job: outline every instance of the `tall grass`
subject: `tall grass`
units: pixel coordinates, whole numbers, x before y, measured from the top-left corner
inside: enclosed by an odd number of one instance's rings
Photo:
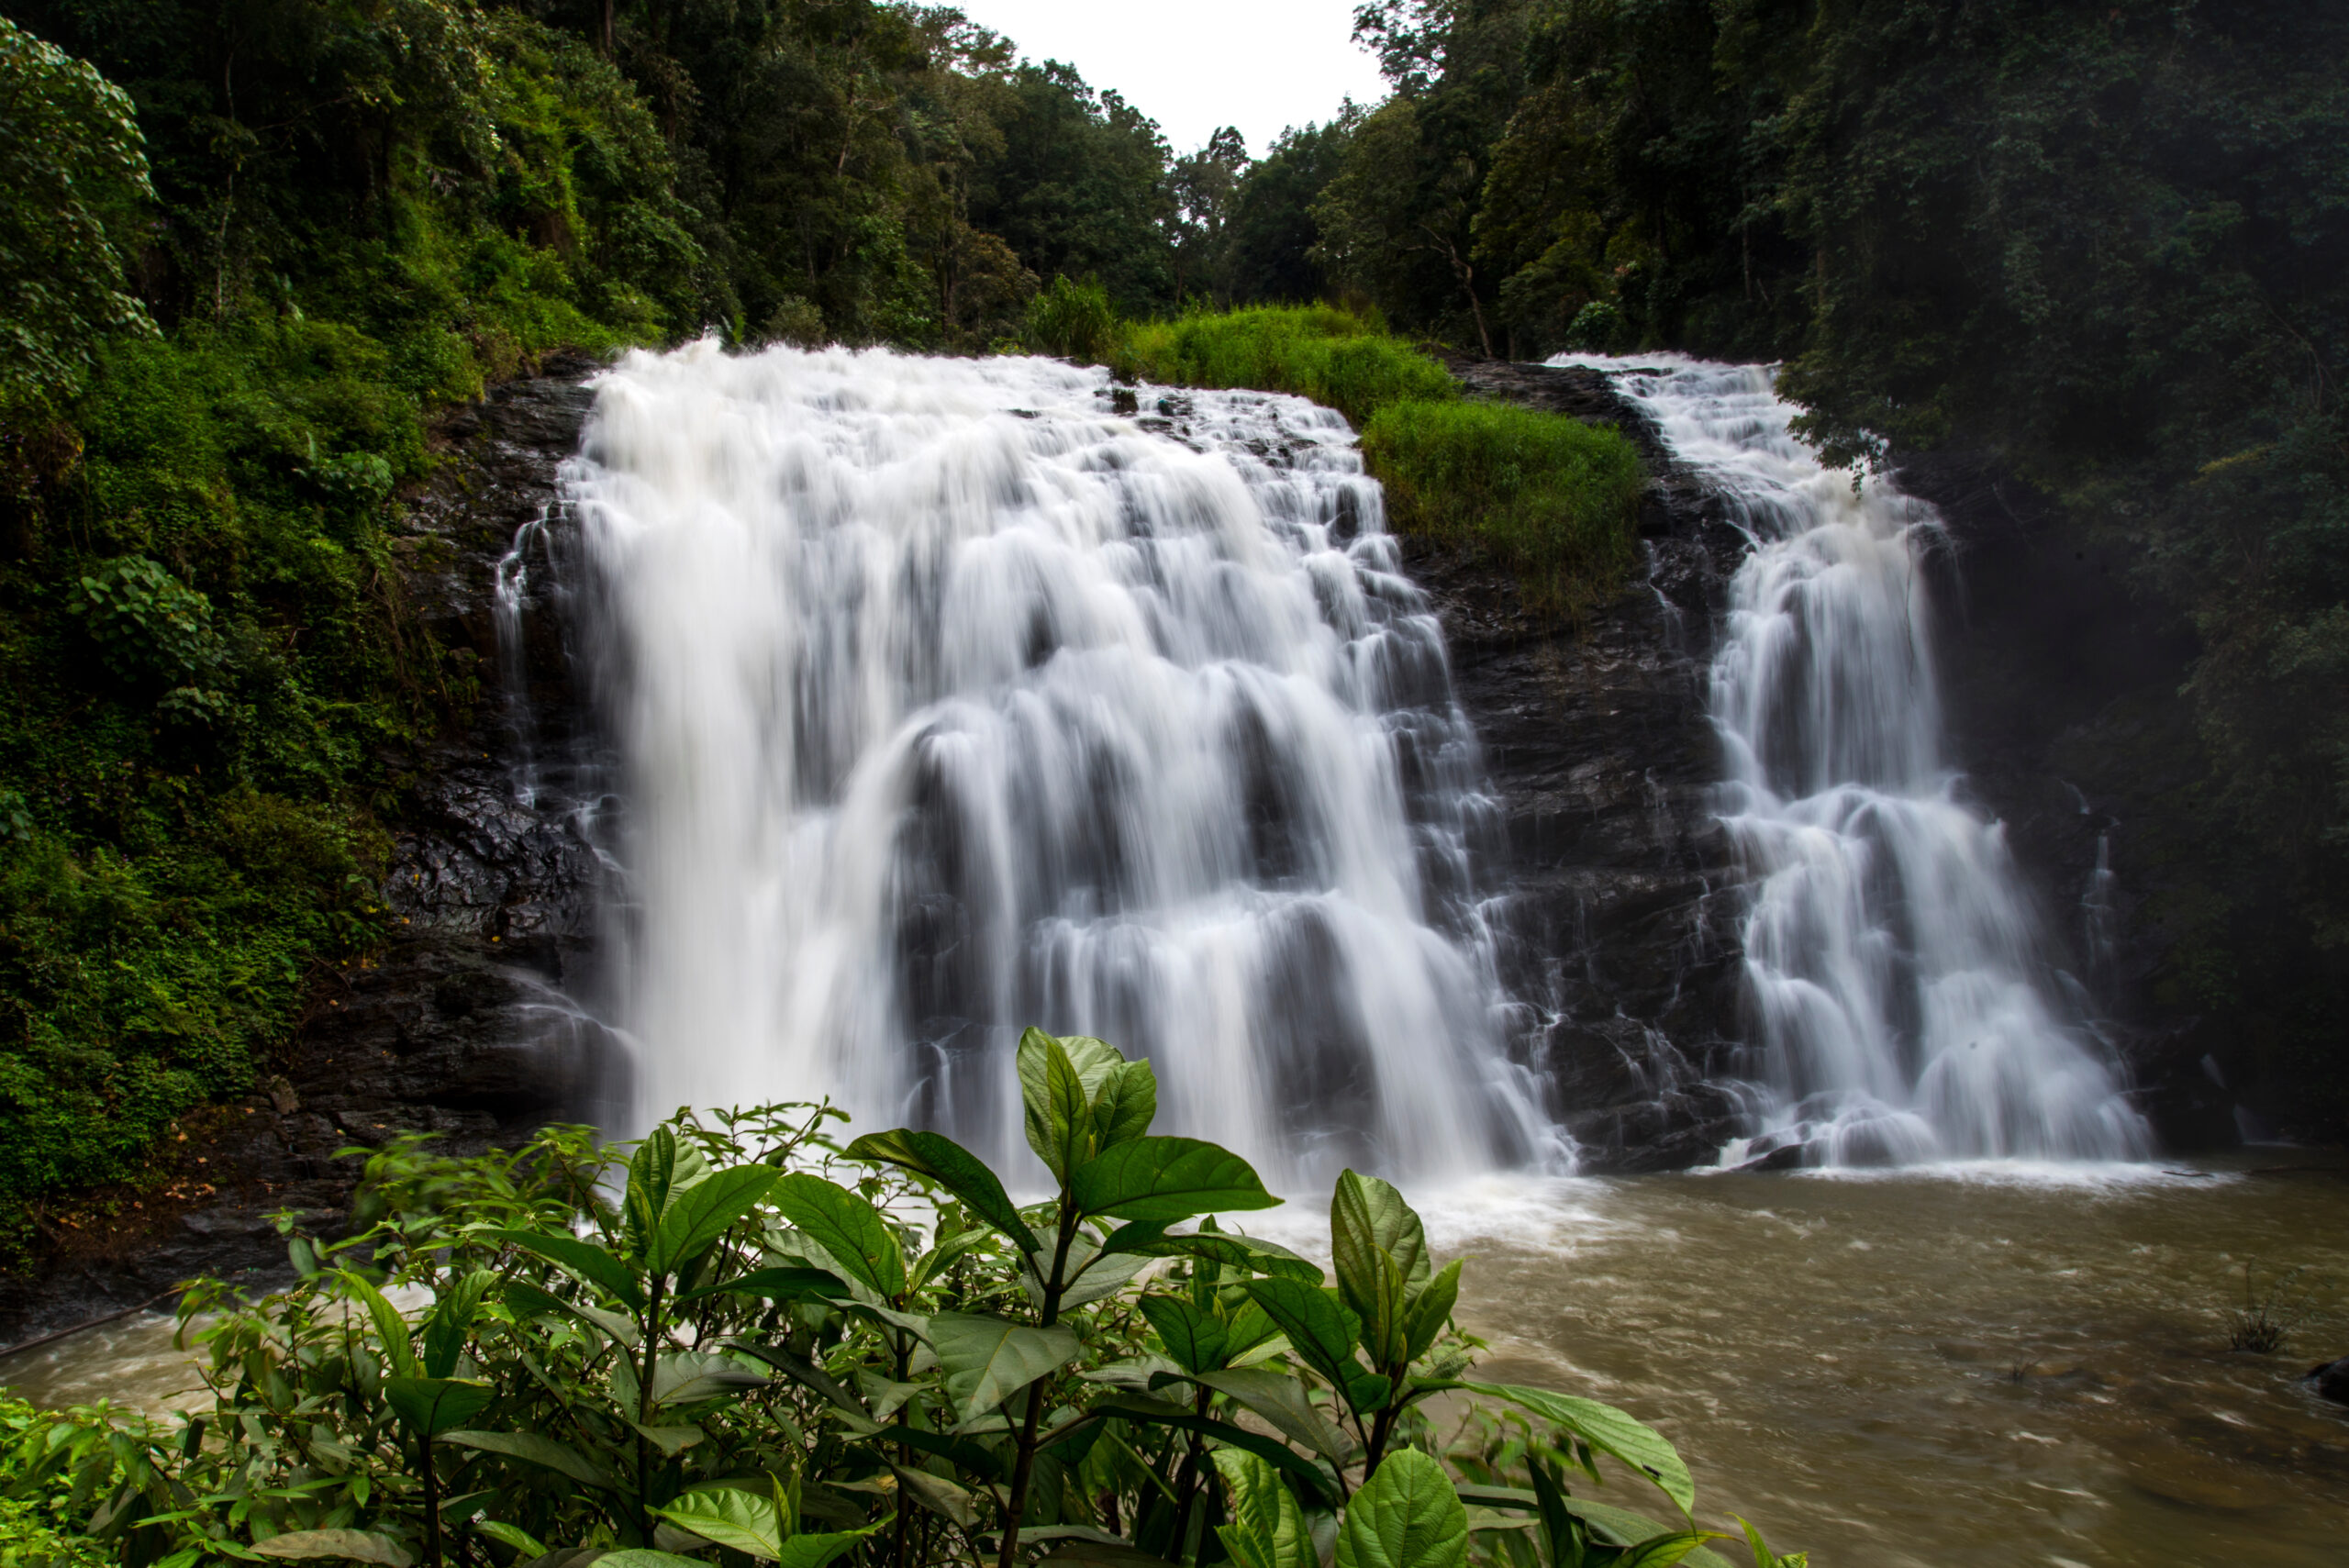
[[[1109,363],[1118,373],[1173,385],[1291,393],[1337,409],[1356,425],[1368,470],[1386,486],[1389,516],[1400,530],[1476,546],[1518,574],[1534,605],[1577,618],[1620,586],[1632,556],[1636,507],[1646,479],[1635,449],[1619,433],[1557,414],[1466,399],[1442,363],[1388,333],[1378,318],[1328,306],[1258,306],[1160,321],[1115,321],[1100,287],[1061,280],[1039,295],[1028,318],[1027,345],[1039,351]]]
[[[1163,384],[1215,388],[1248,388],[1297,394],[1337,409],[1360,428],[1382,407],[1407,400],[1442,401],[1457,397],[1457,386],[1441,364],[1387,334],[1379,321],[1327,306],[1249,307],[1220,314],[1195,314],[1169,321],[1130,323],[1126,329],[1126,345],[1141,375]]]
[[[1635,448],[1619,432],[1552,413],[1491,403],[1413,401],[1389,404],[1373,416],[1362,431],[1361,446],[1368,466],[1386,486],[1390,518],[1401,531],[1475,543],[1515,570],[1537,605],[1578,617],[1620,584],[1632,557],[1637,504],[1646,480]]]

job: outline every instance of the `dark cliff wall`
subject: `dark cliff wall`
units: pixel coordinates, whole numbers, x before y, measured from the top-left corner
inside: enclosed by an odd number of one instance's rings
[[[336,1151],[427,1131],[448,1151],[470,1151],[586,1112],[609,1083],[618,1053],[569,998],[589,993],[598,862],[590,840],[592,764],[575,762],[584,709],[544,570],[532,575],[518,615],[523,657],[499,663],[498,570],[521,531],[555,504],[558,465],[575,450],[591,396],[582,384],[591,361],[551,363],[541,375],[506,384],[440,425],[440,466],[406,507],[398,550],[406,588],[432,634],[472,671],[478,691],[451,691],[456,721],[434,749],[379,758],[399,829],[384,895],[402,934],[381,951],[323,982],[262,1095],[184,1119],[176,1180],[141,1196],[111,1230],[61,1238],[31,1268],[0,1277],[0,1342],[13,1342],[157,1298],[197,1273],[260,1282],[287,1271],[286,1252],[271,1217],[289,1208],[315,1233],[338,1235],[362,1162]],[[518,778],[538,783],[531,800],[518,799]]]
[[[1706,708],[1708,674],[1727,580],[1744,547],[1711,496],[1668,459],[1649,425],[1594,372],[1461,359],[1450,364],[1471,392],[1617,426],[1640,446],[1656,482],[1642,505],[1641,579],[1577,627],[1530,613],[1509,577],[1463,551],[1407,539],[1407,561],[1443,617],[1459,699],[1475,724],[1507,813],[1509,894],[1499,915],[1504,981],[1527,1008],[1520,1048],[1548,1084],[1552,1110],[1580,1148],[1586,1169],[1672,1169],[1707,1159],[1735,1129],[1735,1100],[1708,1080],[1731,1073],[1741,1035],[1736,874],[1730,844],[1712,810],[1721,764]]]

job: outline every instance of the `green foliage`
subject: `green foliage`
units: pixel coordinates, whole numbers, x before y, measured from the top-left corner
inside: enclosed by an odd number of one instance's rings
[[[1439,363],[1387,334],[1379,318],[1326,306],[1248,307],[1218,314],[1194,312],[1170,321],[1136,322],[1127,328],[1126,342],[1140,375],[1169,384],[1222,388],[1249,388],[1293,393],[1335,407],[1360,427],[1384,406],[1406,400],[1444,400],[1456,396],[1456,384]]]
[[[153,330],[145,307],[128,286],[121,249],[133,203],[152,193],[130,98],[92,69],[0,17],[0,416],[72,396],[87,378],[102,339],[114,332]]]
[[[1026,346],[1035,352],[1072,359],[1084,362],[1099,362],[1108,358],[1118,345],[1118,317],[1105,288],[1096,280],[1078,282],[1058,275],[1029,303],[1022,335]]]
[[[1362,432],[1364,458],[1386,487],[1390,514],[1402,528],[1476,542],[1522,574],[1534,596],[1550,607],[1578,615],[1620,584],[1633,555],[1637,503],[1646,481],[1636,450],[1620,433],[1561,416],[1507,406],[1464,401],[1396,404],[1375,416]]]
[[[1448,1445],[1424,1403],[1452,1394],[1479,1346],[1449,1323],[1457,1263],[1432,1269],[1419,1221],[1392,1187],[1347,1173],[1331,1209],[1339,1291],[1304,1259],[1192,1218],[1270,1202],[1252,1171],[1224,1150],[1149,1133],[1149,1069],[1097,1040],[1029,1033],[1021,1042],[1024,1111],[1055,1175],[1052,1195],[1013,1212],[986,1167],[938,1135],[896,1129],[837,1147],[829,1107],[785,1106],[668,1122],[629,1151],[578,1128],[548,1129],[528,1149],[464,1162],[436,1159],[407,1139],[370,1158],[361,1233],[331,1245],[295,1235],[295,1286],[256,1303],[208,1284],[182,1306],[216,1402],[173,1423],[91,1409],[48,1417],[0,1407],[0,1524],[58,1561],[177,1568],[222,1557],[518,1564],[573,1549],[610,1568],[674,1568],[716,1551],[796,1567],[1021,1561],[1022,1545],[1063,1540],[1180,1562],[1214,1561],[1219,1544],[1245,1568],[1313,1568],[1319,1539],[1355,1568],[1515,1567],[1544,1507],[1579,1532],[1524,1567],[1672,1562],[1709,1537],[1684,1517],[1695,1499],[1671,1445],[1626,1414],[1588,1399],[1485,1385],[1508,1417],[1470,1407],[1471,1446]],[[1598,1478],[1600,1454],[1683,1511],[1676,1526],[1568,1496],[1545,1464]],[[1102,1168],[1217,1171],[1211,1184],[1156,1184],[1148,1218],[1111,1224],[1131,1181],[1094,1176]],[[1425,1330],[1378,1340],[1338,1296],[1418,1310]],[[1281,1301],[1286,1333],[1258,1307]]]

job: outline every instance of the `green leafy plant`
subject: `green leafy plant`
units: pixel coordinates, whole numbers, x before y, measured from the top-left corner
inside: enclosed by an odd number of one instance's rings
[[[45,1529],[130,1568],[185,1568],[217,1558],[627,1568],[975,1562],[1232,1562],[1255,1568],[1454,1568],[1470,1559],[1542,1568],[1675,1563],[1703,1551],[1689,1474],[1668,1441],[1624,1412],[1585,1397],[1471,1378],[1476,1344],[1453,1323],[1461,1264],[1435,1265],[1419,1219],[1392,1185],[1347,1172],[1330,1203],[1332,1270],[1216,1220],[1277,1203],[1245,1161],[1208,1141],[1154,1134],[1154,1074],[1099,1040],[1028,1031],[1017,1054],[1027,1139],[1052,1183],[1048,1196],[1020,1204],[987,1165],[945,1135],[907,1127],[836,1143],[837,1110],[804,1105],[673,1119],[625,1151],[578,1128],[550,1129],[522,1151],[456,1162],[406,1138],[370,1157],[360,1232],[334,1243],[290,1232],[295,1286],[249,1305],[216,1284],[190,1294],[183,1320],[203,1347],[214,1406],[173,1425],[99,1409],[0,1422],[0,1495],[38,1506]],[[1570,1492],[1567,1473],[1598,1483],[1601,1460],[1665,1497],[1666,1522]],[[1434,1399],[1464,1403],[1479,1440],[1448,1442],[1426,1412]]]

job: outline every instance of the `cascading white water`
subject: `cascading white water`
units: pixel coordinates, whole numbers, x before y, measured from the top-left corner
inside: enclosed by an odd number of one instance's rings
[[[996,1159],[1018,1157],[1010,1052],[1022,1025],[1099,1035],[1155,1063],[1163,1128],[1225,1140],[1278,1181],[1312,1182],[1342,1161],[1424,1173],[1525,1161],[1548,1134],[1496,1040],[1500,1005],[1474,917],[1470,841],[1492,814],[1432,614],[1403,575],[1343,420],[1298,399],[1248,394],[1184,394],[1183,422],[1115,417],[1105,375],[1043,361],[776,350],[736,358],[706,342],[666,355],[634,354],[601,379],[583,456],[567,472],[600,607],[590,616],[629,779],[625,1017],[639,1047],[631,1116],[640,1124],[675,1107],[835,1095],[867,1127],[907,1119],[960,1134]]]
[[[1723,817],[1754,879],[1742,943],[1775,1144],[1802,1141],[1829,1162],[1898,1162],[1976,1157],[2129,1158],[2148,1151],[2144,1123],[2122,1097],[2108,1054],[2051,1000],[2039,931],[1999,828],[1964,806],[1940,751],[1941,722],[1920,556],[1940,528],[1933,509],[1881,480],[1826,469],[1788,430],[1794,408],[1776,396],[1767,370],[1680,360],[1607,361],[1575,355],[1553,362],[1595,364],[1654,420],[1667,447],[1715,486],[1753,547],[1732,580],[1731,609],[1711,672],[1711,710],[1727,755]]]

